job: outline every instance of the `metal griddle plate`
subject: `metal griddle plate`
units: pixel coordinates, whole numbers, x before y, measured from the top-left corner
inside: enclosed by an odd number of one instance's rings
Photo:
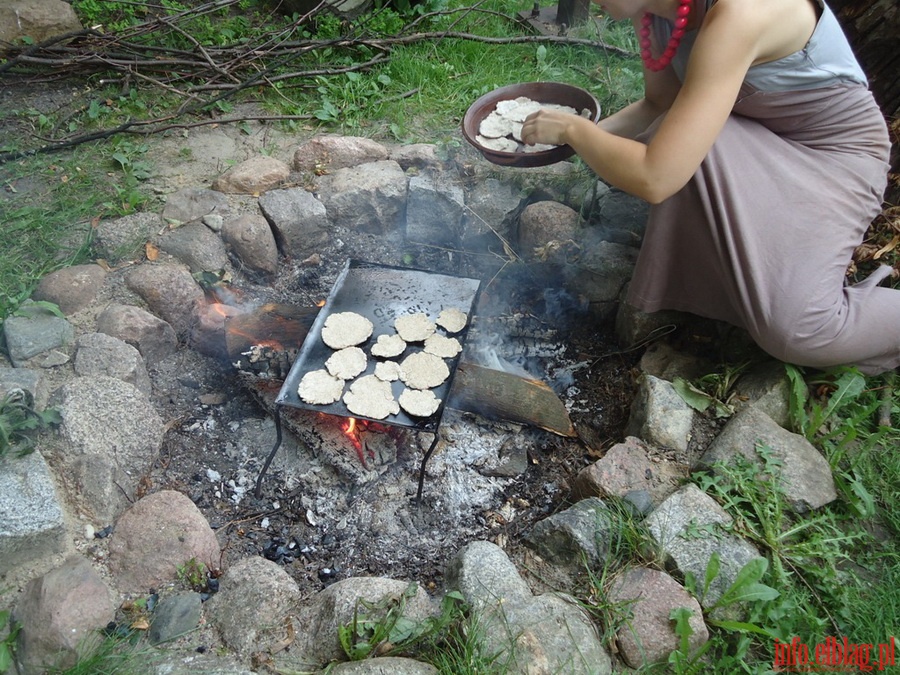
[[[301,400],[298,393],[299,382],[307,372],[324,368],[324,363],[334,352],[321,338],[322,327],[330,314],[341,312],[357,312],[374,323],[373,335],[366,343],[359,345],[369,357],[366,371],[359,376],[373,374],[378,359],[371,356],[370,349],[380,334],[395,334],[394,322],[401,315],[423,312],[434,322],[442,309],[456,308],[469,315],[469,321],[462,331],[453,335],[463,346],[471,324],[472,313],[481,285],[480,280],[419,270],[349,260],[337,280],[309,332],[276,400],[276,404],[358,419],[371,419],[382,424],[409,427],[424,431],[437,432],[460,356],[445,360],[451,374],[444,383],[432,390],[441,401],[438,410],[428,418],[411,417],[402,408],[399,414],[378,420],[351,413],[342,400],[328,405],[312,405]],[[422,343],[409,344],[405,352],[392,360],[401,361],[413,352],[422,351]],[[391,382],[395,398],[404,390],[403,382]]]

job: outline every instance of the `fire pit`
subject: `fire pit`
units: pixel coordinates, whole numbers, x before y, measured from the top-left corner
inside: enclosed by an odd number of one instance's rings
[[[442,310],[456,309],[471,317],[482,284],[478,279],[364,262],[350,259],[346,264],[312,326],[275,402],[277,440],[257,479],[256,496],[261,496],[262,480],[282,440],[280,406],[286,406],[354,419],[361,419],[390,426],[398,426],[432,433],[434,437],[422,460],[416,499],[421,500],[426,465],[438,441],[438,428],[449,395],[460,354],[446,360],[450,374],[443,382],[431,389],[439,401],[437,409],[429,416],[417,417],[400,408],[386,418],[378,419],[351,412],[343,398],[329,404],[316,404],[303,401],[298,392],[300,382],[307,373],[321,369],[333,352],[322,339],[322,331],[329,317],[339,313],[350,312],[367,318],[373,323],[373,331],[366,344],[373,342],[378,335],[392,334],[397,319],[405,315],[421,314],[435,320]],[[360,376],[373,375],[379,359],[369,358]],[[470,319],[454,336],[462,347],[471,324]],[[423,352],[421,345],[409,344],[400,356],[406,357]],[[396,379],[389,385],[396,400],[402,392],[405,384]],[[357,445],[361,461],[366,461],[362,449]]]

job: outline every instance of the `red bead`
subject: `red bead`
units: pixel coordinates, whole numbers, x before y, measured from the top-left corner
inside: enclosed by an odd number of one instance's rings
[[[677,18],[674,23],[674,27],[667,45],[659,59],[654,59],[652,56],[650,36],[653,17],[649,12],[645,12],[641,20],[642,27],[639,33],[640,54],[645,67],[649,70],[656,72],[662,70],[669,65],[676,52],[685,32],[685,28],[687,24],[687,18],[691,10],[691,0],[682,0],[677,11]]]

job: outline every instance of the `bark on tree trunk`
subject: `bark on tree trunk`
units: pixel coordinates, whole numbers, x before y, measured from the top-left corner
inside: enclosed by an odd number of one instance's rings
[[[888,122],[894,143],[891,161],[891,170],[894,175],[886,196],[886,201],[892,204],[900,203],[900,111],[900,12],[900,4],[895,0],[826,0],[835,12],[869,79],[871,88]]]

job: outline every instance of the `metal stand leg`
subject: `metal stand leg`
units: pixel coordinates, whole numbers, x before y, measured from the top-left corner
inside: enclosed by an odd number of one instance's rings
[[[439,438],[439,432],[436,430],[431,444],[423,457],[420,468],[417,494],[416,499],[416,504],[421,504],[421,499],[423,491],[426,465],[438,442]]]
[[[258,477],[256,482],[255,495],[257,499],[261,499],[262,483],[264,477],[282,442],[282,428],[280,412],[280,406],[276,405],[274,408],[274,418],[276,426],[276,441],[274,446],[270,452]]]

